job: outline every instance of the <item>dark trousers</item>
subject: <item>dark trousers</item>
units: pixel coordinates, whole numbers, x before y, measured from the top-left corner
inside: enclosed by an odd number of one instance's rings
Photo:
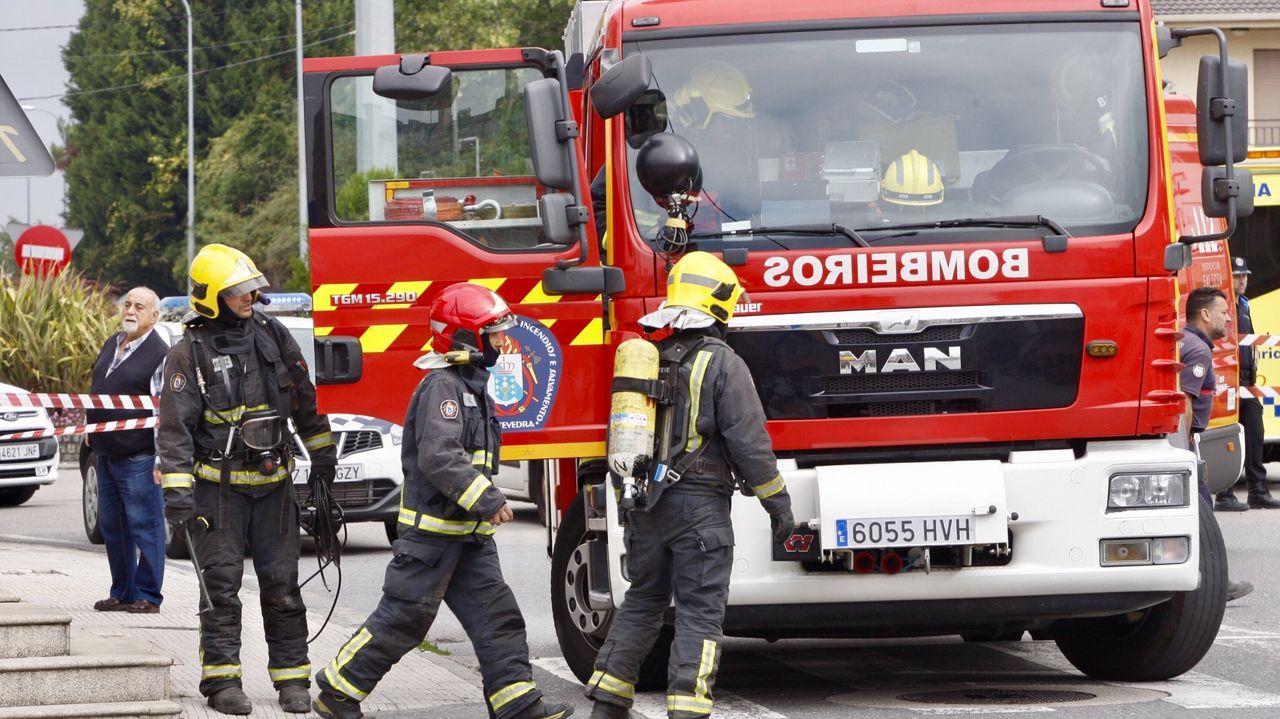
[[[309,686],[310,666],[308,662],[306,611],[298,585],[299,534],[298,517],[288,480],[262,486],[229,489],[225,522],[219,522],[219,484],[197,479],[195,491],[197,519],[190,524],[196,552],[209,592],[213,610],[200,615],[202,664],[201,693],[208,696],[230,685],[241,686],[242,671],[239,659],[242,605],[238,596],[243,577],[246,542],[251,548],[253,562],[258,580],[265,638],[268,645],[268,672],[276,688],[291,684]]]
[[[1269,496],[1270,492],[1268,487],[1266,470],[1264,462],[1264,441],[1263,406],[1259,400],[1250,398],[1240,400],[1239,421],[1243,428],[1245,451],[1244,474],[1250,496]]]
[[[375,610],[327,666],[316,674],[317,685],[324,691],[362,702],[397,661],[422,643],[443,601],[458,619],[474,647],[479,662],[486,702],[496,719],[511,717],[543,697],[534,683],[529,662],[525,623],[513,594],[502,576],[496,547],[492,540],[400,539],[394,544],[395,555],[386,569],[382,598]]]
[[[99,528],[104,540],[112,579],[110,596],[127,603],[144,600],[160,605],[163,599],[162,590],[165,564],[165,531],[162,491],[153,478],[155,455],[149,453],[119,458],[95,455],[98,487]]]
[[[625,537],[631,584],[598,653],[586,694],[590,699],[630,707],[640,666],[660,631],[665,613],[675,595],[675,634],[668,667],[668,716],[678,719],[709,716],[722,639],[722,627],[733,560],[733,532],[729,517],[730,497],[718,495],[698,494],[670,489],[648,511],[632,513]]]

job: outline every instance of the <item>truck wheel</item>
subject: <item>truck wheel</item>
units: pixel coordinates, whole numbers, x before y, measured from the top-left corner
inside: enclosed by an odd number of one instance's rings
[[[607,635],[613,614],[613,610],[594,610],[588,603],[588,548],[583,495],[579,494],[565,511],[555,539],[552,559],[551,578],[552,611],[558,640],[567,663],[579,681],[587,682],[594,671],[593,667],[597,652]],[[670,648],[674,633],[672,626],[664,625],[653,647],[641,666],[637,690],[665,689]]]
[[[21,505],[30,499],[38,488],[38,485],[26,485],[22,486],[0,488],[0,506],[7,507],[12,507]]]
[[[88,540],[93,544],[104,544],[104,539],[101,533],[99,518],[100,517],[96,460],[91,450],[87,448],[82,448],[79,461],[82,480],[82,514],[85,533]]]
[[[1226,605],[1227,561],[1225,546],[1211,506],[1201,500],[1199,524],[1200,544],[1199,567],[1201,582],[1196,590],[1180,593],[1168,601],[1138,612],[1113,617],[1067,620],[1056,628],[1055,639],[1063,655],[1080,671],[1094,678],[1110,681],[1158,681],[1176,677],[1192,669],[1211,647],[1220,627]]]

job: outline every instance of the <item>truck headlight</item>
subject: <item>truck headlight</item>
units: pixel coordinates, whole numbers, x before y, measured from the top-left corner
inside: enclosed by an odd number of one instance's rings
[[[1123,509],[1177,507],[1188,506],[1188,489],[1190,474],[1186,472],[1173,472],[1171,473],[1129,473],[1112,475],[1109,482],[1108,511]]]

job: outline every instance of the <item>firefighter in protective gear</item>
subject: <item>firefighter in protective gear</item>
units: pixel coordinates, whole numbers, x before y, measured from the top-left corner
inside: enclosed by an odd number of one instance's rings
[[[925,207],[940,204],[944,201],[944,190],[941,171],[937,164],[916,150],[912,149],[889,164],[881,180],[881,199],[891,208],[902,210]]]
[[[462,624],[478,656],[486,700],[495,719],[561,719],[573,713],[568,705],[547,706],[532,678],[524,621],[513,594],[503,578],[493,537],[496,527],[514,517],[501,491],[489,480],[498,469],[501,430],[486,386],[505,340],[504,334],[517,320],[501,297],[480,285],[461,283],[444,288],[429,309],[433,351],[415,361],[415,366],[430,371],[412,394],[405,421],[402,460],[405,472],[399,516],[399,533],[385,577],[382,597],[375,611],[315,678],[321,690],[313,706],[323,718],[357,719],[363,715],[358,707],[401,656],[422,644],[443,600]]]
[[[666,103],[672,130],[693,145],[697,152],[702,174],[702,197],[706,201],[698,206],[703,231],[719,229],[721,222],[747,220],[760,209],[756,113],[748,80],[736,66],[721,60],[710,60],[694,66],[682,84]]]
[[[229,714],[250,714],[251,706],[243,690],[240,659],[241,605],[238,595],[244,569],[243,556],[248,542],[261,590],[262,613],[269,650],[268,671],[284,711],[306,713],[310,707],[306,611],[298,585],[299,519],[290,477],[291,445],[287,421],[291,417],[299,439],[311,457],[311,481],[333,482],[336,453],[327,417],[317,412],[315,388],[298,345],[280,322],[252,309],[266,281],[249,257],[233,248],[213,243],[200,250],[190,268],[192,310],[184,319],[184,337],[168,352],[157,432],[166,517],[174,526],[175,538],[189,530],[213,610],[201,614],[200,654],[202,669],[200,689],[215,710]]]
[[[675,604],[675,634],[670,655],[667,707],[670,719],[699,719],[711,713],[735,536],[730,521],[730,502],[735,486],[755,495],[770,515],[774,541],[785,541],[795,527],[790,498],[771,449],[763,409],[745,362],[724,341],[725,330],[743,290],[730,267],[706,252],[692,252],[675,264],[668,278],[667,300],[662,307],[639,321],[649,329],[671,328],[673,334],[657,343],[664,363],[676,362],[675,403],[662,409],[676,419],[672,435],[665,443],[675,453],[666,461],[683,472],[643,511],[631,512],[626,532],[631,584],[598,654],[585,694],[595,702],[592,715],[597,719],[622,719],[629,714],[641,663],[657,637],[674,590]]]

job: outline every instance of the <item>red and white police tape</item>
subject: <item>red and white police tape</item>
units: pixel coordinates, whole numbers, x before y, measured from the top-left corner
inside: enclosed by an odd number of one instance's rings
[[[158,408],[160,398],[146,395],[106,395],[59,393],[22,393],[0,392],[0,415],[9,408],[92,409],[138,410],[154,410]],[[153,417],[102,422],[56,428],[51,430],[32,430],[0,434],[0,440],[16,440],[152,428],[156,426],[157,418]]]
[[[58,393],[10,393],[0,392],[0,407],[26,407],[102,409],[120,409],[129,410],[158,409],[160,398],[146,395],[114,395]]]
[[[62,427],[48,430],[34,430],[0,434],[0,440],[21,440],[81,434],[142,429],[149,429],[155,427],[157,423],[157,417],[148,417],[138,419],[120,420],[83,425]]]

